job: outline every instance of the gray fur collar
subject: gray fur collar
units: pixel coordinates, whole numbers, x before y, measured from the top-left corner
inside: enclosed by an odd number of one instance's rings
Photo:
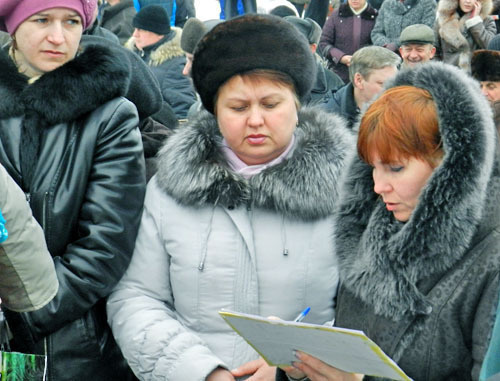
[[[470,16],[464,15],[460,18],[457,10],[459,6],[459,0],[442,0],[438,2],[437,13],[437,23],[439,36],[450,45],[457,49],[460,54],[459,63],[460,67],[468,71],[470,68],[470,46],[464,34],[465,28],[465,21]],[[479,17],[480,16],[483,21],[491,13],[493,5],[492,0],[481,0],[482,6]]]
[[[148,65],[153,66],[159,66],[164,62],[170,59],[177,57],[183,57],[185,54],[180,45],[180,42],[182,33],[182,29],[176,27],[172,27],[171,30],[174,34],[173,38],[169,39],[169,40],[162,44],[151,53]],[[131,37],[125,44],[126,48],[133,51],[138,52],[138,50],[135,45],[134,37]]]
[[[334,114],[327,114],[317,109],[309,109],[299,112],[299,125],[296,131],[296,144],[291,157],[276,166],[270,167],[248,180],[234,173],[230,170],[220,149],[222,140],[215,117],[206,112],[170,137],[160,152],[157,177],[159,186],[179,203],[191,206],[215,205],[230,206],[249,205],[276,211],[286,216],[303,220],[315,220],[332,214],[337,198],[337,189],[346,161],[354,152],[355,142],[353,134],[347,129],[344,120]]]
[[[371,167],[356,157],[350,164],[346,181],[341,191],[334,238],[339,260],[341,280],[348,289],[374,308],[377,314],[396,320],[408,315],[429,314],[432,307],[418,288],[418,281],[450,269],[464,256],[490,207],[487,197],[498,200],[499,183],[498,172],[493,176],[495,156],[496,134],[489,105],[480,92],[478,84],[459,69],[440,63],[430,63],[414,69],[400,72],[395,79],[386,84],[386,88],[404,85],[411,85],[429,90],[437,104],[440,128],[445,154],[442,162],[436,169],[421,193],[419,204],[408,222],[403,224],[395,220],[374,192]],[[498,224],[498,217],[494,217],[492,223]]]

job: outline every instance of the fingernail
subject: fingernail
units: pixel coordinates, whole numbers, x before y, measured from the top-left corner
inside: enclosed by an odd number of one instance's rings
[[[301,353],[299,351],[295,350],[294,349],[293,353],[296,358],[300,359],[301,357]]]

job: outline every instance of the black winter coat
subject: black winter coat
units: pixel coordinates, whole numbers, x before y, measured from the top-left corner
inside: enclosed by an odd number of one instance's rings
[[[46,353],[48,357],[48,380],[124,380],[131,374],[106,324],[105,299],[126,270],[132,253],[140,218],[145,190],[145,168],[136,108],[124,96],[128,86],[129,69],[121,58],[104,47],[89,47],[72,61],[44,75],[30,85],[5,52],[0,53],[0,161],[17,183],[22,185],[28,196],[34,216],[43,227],[49,251],[53,257],[60,286],[57,294],[49,304],[37,311],[26,313],[6,312],[8,322],[13,332],[12,349],[33,353]],[[37,156],[31,138],[21,140],[22,129],[40,133],[40,148]],[[34,168],[32,181],[27,181],[25,172],[21,168]]]

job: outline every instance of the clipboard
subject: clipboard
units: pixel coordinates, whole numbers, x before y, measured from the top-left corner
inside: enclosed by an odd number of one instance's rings
[[[335,327],[297,322],[274,320],[255,315],[247,314],[226,310],[220,310],[219,314],[233,330],[237,333],[264,358],[267,363],[272,366],[290,366],[295,359],[294,351],[298,350],[311,355],[334,367],[350,373],[355,373],[404,381],[412,381],[396,363],[383,352],[381,348],[361,331]]]

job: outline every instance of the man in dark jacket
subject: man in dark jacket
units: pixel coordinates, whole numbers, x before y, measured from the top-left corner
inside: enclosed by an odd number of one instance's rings
[[[385,48],[374,46],[369,46],[359,50],[353,55],[349,69],[350,82],[338,90],[333,97],[333,103],[329,111],[338,113],[345,117],[348,121],[348,126],[353,127],[357,120],[361,109],[364,104],[368,102],[376,95],[382,91],[384,82],[395,75],[401,62],[401,58],[396,54]]]
[[[108,5],[103,8],[100,22],[100,26],[113,32],[119,39],[122,45],[129,39],[133,32],[132,20],[136,12],[134,7],[133,0],[107,0]]]
[[[134,33],[125,46],[139,55],[145,63],[149,66],[159,82],[163,98],[173,109],[179,120],[185,119],[189,108],[196,100],[194,89],[189,78],[182,74],[186,61],[185,55],[180,45],[182,30],[175,27],[170,27],[169,16],[166,10],[160,5],[149,5],[141,9],[133,19]]]

